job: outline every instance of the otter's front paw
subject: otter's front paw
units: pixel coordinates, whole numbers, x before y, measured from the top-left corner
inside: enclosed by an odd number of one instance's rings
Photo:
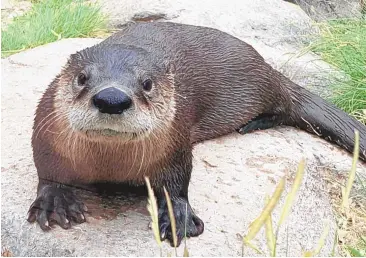
[[[203,233],[204,229],[204,223],[200,218],[195,215],[188,201],[182,198],[177,198],[179,199],[172,200],[172,204],[175,218],[176,222],[177,246],[179,246],[184,236],[188,237],[192,237],[197,236]],[[174,246],[171,226],[167,204],[165,200],[159,200],[158,204],[159,206],[159,227],[162,240],[168,239],[171,245]],[[185,219],[187,214],[187,220]],[[185,225],[186,227],[186,233],[185,230]]]
[[[61,226],[62,228],[67,229],[71,227],[70,219],[77,223],[81,223],[85,222],[85,218],[84,213],[87,209],[85,205],[80,201],[76,197],[70,190],[59,188],[52,186],[44,186],[40,191],[36,199],[32,204],[28,212],[28,216],[27,221],[32,222],[37,221],[40,226],[43,230],[50,230],[52,225],[57,224]]]

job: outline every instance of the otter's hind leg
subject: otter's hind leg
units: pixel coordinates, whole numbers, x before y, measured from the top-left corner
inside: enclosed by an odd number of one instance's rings
[[[269,114],[265,113],[258,116],[237,130],[240,134],[244,134],[252,132],[256,130],[263,130],[268,129],[281,124],[282,120],[279,115]]]

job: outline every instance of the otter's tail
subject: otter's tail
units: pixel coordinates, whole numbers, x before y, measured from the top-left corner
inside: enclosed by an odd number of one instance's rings
[[[286,87],[290,94],[292,101],[292,108],[290,116],[284,124],[298,127],[309,132],[317,135],[325,139],[338,145],[353,154],[353,152],[355,137],[355,130],[359,131],[360,141],[360,153],[359,158],[366,161],[366,126],[343,111],[302,87],[294,83],[282,75],[282,85]]]

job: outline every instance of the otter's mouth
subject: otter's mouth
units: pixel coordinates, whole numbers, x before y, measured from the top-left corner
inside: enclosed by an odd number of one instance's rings
[[[101,129],[97,130],[90,130],[84,131],[84,134],[89,138],[98,137],[115,138],[115,137],[132,140],[132,139],[136,139],[142,137],[147,134],[147,130],[139,132],[130,132],[118,131],[111,129]]]

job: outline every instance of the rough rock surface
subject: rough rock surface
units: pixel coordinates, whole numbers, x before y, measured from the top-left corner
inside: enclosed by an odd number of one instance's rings
[[[307,159],[307,168],[304,180],[287,225],[280,231],[278,255],[300,256],[302,250],[315,248],[326,222],[330,221],[330,233],[320,254],[327,257],[332,250],[335,228],[334,217],[330,203],[325,176],[330,174],[345,177],[351,165],[351,158],[349,154],[314,136],[289,127],[280,127],[244,135],[234,134],[196,145],[194,151],[194,169],[190,189],[191,204],[205,223],[205,233],[199,237],[188,240],[188,247],[192,256],[239,256],[241,252],[241,240],[239,236],[245,234],[250,223],[259,213],[263,207],[265,195],[273,191],[281,176],[289,172],[288,188],[290,187],[297,164],[303,156]],[[10,251],[15,256],[158,256],[159,252],[148,226],[150,220],[144,208],[147,202],[137,199],[103,199],[83,193],[92,212],[87,218],[88,222],[74,227],[68,231],[57,228],[45,234],[36,224],[30,224],[25,220],[27,211],[36,194],[37,177],[33,162],[30,141],[33,116],[36,105],[43,91],[61,68],[70,53],[99,42],[95,39],[68,39],[20,53],[2,60],[2,144],[1,160],[2,164],[1,189],[2,195],[1,232],[2,248]],[[298,23],[308,19],[299,11],[287,12],[288,5],[273,1],[271,8],[266,6],[267,0],[261,6],[255,1],[240,1],[245,3],[235,7],[224,4],[214,7],[206,2],[207,12],[200,13],[191,1],[175,1],[177,14],[176,21],[221,28],[251,43],[276,69],[286,57],[282,54],[300,47],[295,44],[298,34],[290,34],[297,28],[300,35],[304,27]],[[138,1],[121,1],[113,7],[125,12],[124,22],[135,16],[139,19],[161,4],[160,10],[170,11],[166,6],[169,1]],[[317,78],[319,71],[312,66],[305,65],[304,61],[317,57],[309,55],[303,59],[294,59],[286,71],[291,72],[301,67],[302,73],[294,79],[305,87],[309,78]],[[257,245],[266,251],[265,235],[260,231]],[[264,27],[267,15],[275,15],[277,27],[270,23]],[[366,166],[359,163],[358,170],[362,175],[366,175]],[[294,27],[283,24],[292,15],[290,20],[295,23]],[[278,222],[279,206],[274,213],[274,223]],[[246,247],[244,255],[258,255]],[[164,253],[173,250],[164,243]],[[327,65],[319,61],[319,65],[326,70]],[[202,0],[194,4],[201,5]],[[182,255],[182,246],[178,251]]]
[[[317,21],[328,20],[326,19],[348,18],[361,17],[362,13],[362,4],[366,10],[366,3],[362,0],[284,0],[290,2],[297,4],[313,19]]]

